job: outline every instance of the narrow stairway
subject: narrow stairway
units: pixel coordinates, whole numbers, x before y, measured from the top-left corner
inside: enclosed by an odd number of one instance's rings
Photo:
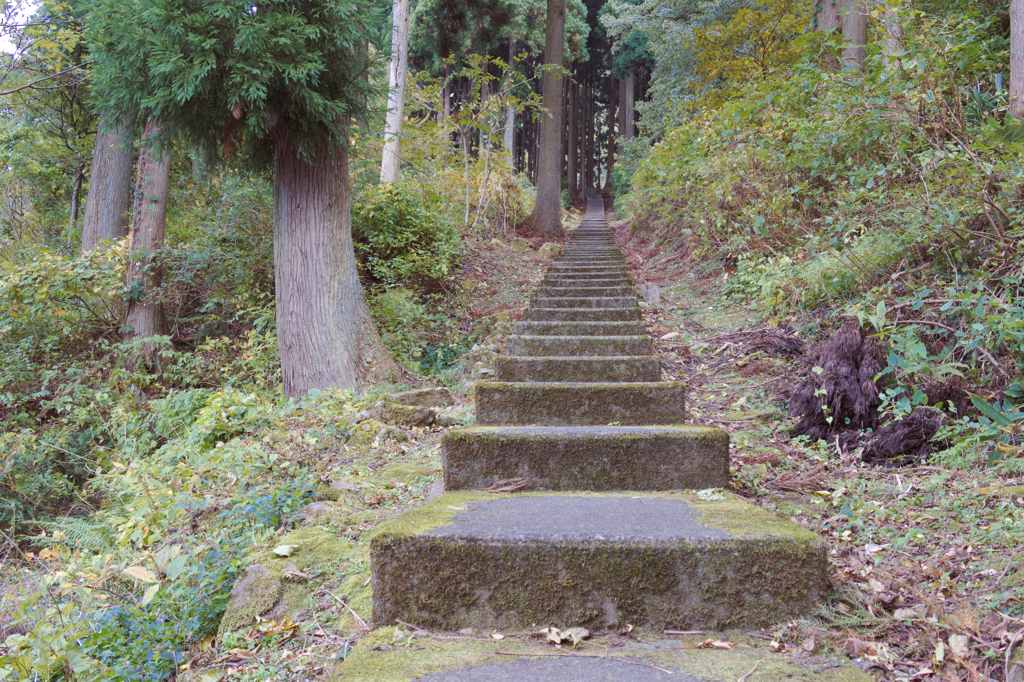
[[[623,256],[604,217],[601,198],[591,198],[585,218],[538,289],[496,369],[496,381],[476,385],[476,426],[450,431],[441,443],[445,494],[379,531],[371,546],[375,625],[392,625],[398,620],[430,628],[522,629],[579,626],[605,632],[628,624],[657,631],[765,626],[809,613],[828,589],[826,548],[816,535],[723,491],[729,480],[728,434],[720,429],[683,425],[686,385],[678,381],[661,381],[661,368],[646,330]],[[524,492],[497,495],[484,490],[506,479],[529,480]]]

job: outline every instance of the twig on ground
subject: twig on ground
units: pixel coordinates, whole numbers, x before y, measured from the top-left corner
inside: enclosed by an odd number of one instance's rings
[[[500,480],[491,485],[490,487],[483,489],[485,492],[496,493],[509,493],[521,490],[529,486],[532,480],[525,478],[513,478]]]
[[[676,630],[664,630],[662,634],[669,635],[699,635],[703,634],[703,631],[692,630],[688,631]]]
[[[328,594],[348,610],[353,616],[359,626],[363,629],[369,630],[370,629],[366,623],[344,600],[330,592]]]
[[[737,682],[746,682],[747,678],[751,676],[757,669],[760,664],[767,659],[763,658],[756,662],[753,668],[747,673],[738,678]]]

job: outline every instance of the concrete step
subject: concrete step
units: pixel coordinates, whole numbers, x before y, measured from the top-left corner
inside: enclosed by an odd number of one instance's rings
[[[637,306],[626,308],[542,308],[534,307],[524,310],[524,320],[530,321],[641,321],[641,309]]]
[[[624,274],[628,274],[628,269],[624,262],[594,263],[586,263],[571,261],[555,263],[548,272],[556,272],[579,273],[584,274],[598,272],[604,274],[611,272],[616,272]]]
[[[709,502],[692,493],[522,493],[498,497],[485,493],[444,493],[428,504],[384,525],[372,539],[370,548],[373,585],[373,623],[377,626],[395,624],[396,618],[422,627],[455,630],[462,628],[523,630],[565,623],[603,632],[627,624],[646,629],[713,630],[759,628],[807,615],[830,590],[827,546],[813,533],[732,495]]]
[[[539,297],[590,297],[613,296],[629,296],[636,293],[632,286],[619,285],[591,287],[583,286],[565,286],[559,287],[547,285],[536,288],[534,294]]]
[[[627,287],[632,293],[633,289],[633,281],[625,277],[609,277],[605,279],[565,279],[557,277],[545,277],[541,282],[541,286],[546,287],[610,287],[614,286],[621,287]]]
[[[501,382],[658,382],[661,377],[661,362],[658,357],[649,355],[643,356],[608,355],[600,356],[499,356],[494,360],[495,380]]]
[[[597,336],[642,335],[647,333],[646,327],[641,322],[518,322],[515,333],[522,335],[545,336]]]
[[[625,263],[622,254],[597,254],[597,255],[583,254],[572,254],[558,258],[554,262],[557,264],[578,264],[583,265],[612,263]]]
[[[729,482],[729,434],[722,429],[696,426],[570,427],[477,427],[450,430],[442,439],[442,464],[445,490],[482,490],[501,480],[523,477],[530,480],[529,490],[654,491],[690,489],[726,488]]]
[[[617,630],[593,635],[583,651],[600,652],[600,658],[561,654],[540,638],[513,637],[487,641],[486,633],[472,637],[434,632],[438,636],[417,638],[415,646],[407,646],[408,627],[392,625],[367,632],[339,666],[331,682],[375,682],[405,680],[421,682],[568,682],[735,682],[746,679],[750,682],[798,682],[812,679],[816,682],[875,682],[875,678],[850,661],[838,660],[834,655],[794,656],[781,655],[768,642],[733,630],[728,637],[737,645],[731,650],[700,648],[710,632],[678,637],[634,629],[628,638],[618,636]],[[743,678],[752,669],[756,675]]]
[[[536,382],[523,383],[509,382],[479,382],[475,389],[477,425],[507,425],[584,426],[595,425],[668,425],[680,424],[684,421],[686,384],[674,382],[601,383],[565,382],[560,383]]]
[[[607,297],[547,297],[533,296],[531,300],[531,307],[546,308],[595,308],[634,307],[638,306],[636,296]]]
[[[632,285],[632,280],[624,271],[613,271],[581,272],[577,273],[553,270],[549,270],[542,281],[557,281],[572,282],[581,286],[587,286],[588,281],[598,282],[600,286],[609,281]]]
[[[635,336],[511,336],[508,341],[508,356],[550,357],[555,356],[641,356],[654,354],[652,338],[646,334]],[[635,379],[643,382],[649,379]]]

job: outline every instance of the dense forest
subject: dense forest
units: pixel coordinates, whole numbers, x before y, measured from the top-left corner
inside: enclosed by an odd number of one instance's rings
[[[0,565],[0,679],[217,680],[234,664],[238,679],[326,679],[365,632],[368,534],[377,522],[424,500],[437,476],[437,436],[445,426],[469,423],[474,382],[486,376],[544,263],[537,247],[562,240],[592,192],[602,193],[635,266],[671,298],[673,287],[712,291],[715,305],[742,310],[750,323],[809,351],[791,363],[792,388],[774,395],[778,433],[811,458],[820,478],[833,461],[978,479],[1000,492],[987,501],[959,497],[967,509],[990,511],[983,535],[958,544],[994,548],[984,593],[952,617],[923,615],[883,649],[845,648],[881,667],[884,679],[1009,679],[1024,615],[1019,596],[1024,464],[1024,0],[287,0],[257,4],[224,0],[0,0]],[[335,529],[318,621],[281,619],[216,637],[234,582],[253,550],[272,548],[319,513],[314,506],[328,497],[345,513],[316,521]],[[870,542],[905,549],[928,541],[823,482],[792,484],[803,491]],[[374,410],[381,396],[424,385],[447,387],[456,406],[423,422],[399,423]],[[895,603],[821,616],[836,642],[883,640],[875,611],[899,612]],[[663,334],[665,361],[704,361],[719,351],[680,321],[685,347]],[[738,468],[733,486],[749,498],[764,497],[765,461],[754,459]],[[1006,616],[994,641],[980,626],[986,610]],[[656,329],[690,312],[666,305]],[[933,569],[937,591],[958,577]],[[899,661],[932,669],[911,678]],[[344,470],[348,487],[333,487],[332,471]]]

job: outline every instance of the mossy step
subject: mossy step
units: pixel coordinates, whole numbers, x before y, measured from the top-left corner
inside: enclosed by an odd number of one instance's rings
[[[566,279],[557,277],[546,277],[541,282],[541,287],[570,287],[577,288],[617,286],[630,288],[631,291],[634,284],[632,280],[624,276],[609,277],[606,279],[596,279],[592,278],[584,279]]]
[[[530,479],[529,490],[652,491],[723,488],[729,484],[729,434],[722,429],[698,426],[568,427],[475,427],[450,430],[442,439],[442,465],[445,490],[482,490],[499,481],[514,478]]]
[[[534,293],[538,296],[551,297],[584,297],[607,296],[629,296],[635,293],[632,286],[621,285],[603,286],[558,286],[544,285],[537,288]]]
[[[596,283],[591,286],[606,286],[610,283],[625,285],[630,285],[634,282],[627,272],[620,270],[611,270],[594,272],[590,271],[576,272],[568,272],[561,270],[549,270],[542,279],[542,283],[563,282],[571,282],[573,286],[588,286],[587,282],[592,281]]]
[[[625,263],[595,263],[587,264],[570,262],[568,263],[557,263],[548,270],[549,273],[568,274],[629,274],[629,269]]]
[[[638,306],[636,296],[573,297],[557,297],[535,296],[531,298],[531,306],[541,308],[614,308],[618,307],[625,308]]]
[[[872,682],[876,679],[843,656],[790,656],[780,654],[767,642],[738,631],[723,633],[703,632],[686,637],[671,637],[634,629],[627,639],[605,630],[580,645],[582,652],[556,651],[545,638],[506,637],[498,640],[485,630],[472,636],[433,632],[438,636],[410,638],[410,627],[393,625],[368,632],[327,678],[333,682],[593,682],[613,680],[632,682],[735,682],[744,678],[752,682]],[[709,637],[734,642],[731,651],[699,646]]]
[[[515,333],[522,335],[547,336],[600,336],[641,335],[647,333],[645,325],[639,322],[518,322]]]
[[[807,615],[829,590],[828,548],[814,533],[730,494],[710,494],[710,501],[692,493],[539,493],[496,496],[485,493],[445,493],[430,503],[382,527],[371,541],[371,569],[373,580],[373,622],[377,625],[393,624],[398,619],[424,627],[454,630],[467,627],[521,629],[567,624],[605,630],[627,624],[650,629],[706,630],[763,627]]]
[[[686,385],[681,382],[591,383],[577,382],[555,383],[479,382],[475,388],[477,425],[538,425],[561,426],[613,425],[666,425],[681,424],[684,419]]]
[[[605,265],[613,263],[624,263],[624,257],[620,254],[596,254],[592,255],[586,254],[572,254],[566,257],[561,257],[555,260],[556,265],[562,266],[568,264],[593,265]]]
[[[527,321],[638,321],[642,318],[639,306],[625,308],[548,308],[532,307],[525,310],[522,318]]]
[[[529,356],[518,355],[513,357],[499,356],[494,360],[495,379],[500,382],[639,382],[659,381],[661,377],[661,363],[658,357],[649,355],[639,356],[591,356],[573,357]]]
[[[508,355],[513,356],[641,356],[654,354],[653,342],[649,334],[634,336],[591,336],[587,335],[575,336],[512,336],[508,342]],[[636,381],[646,381],[649,379],[636,379]]]

